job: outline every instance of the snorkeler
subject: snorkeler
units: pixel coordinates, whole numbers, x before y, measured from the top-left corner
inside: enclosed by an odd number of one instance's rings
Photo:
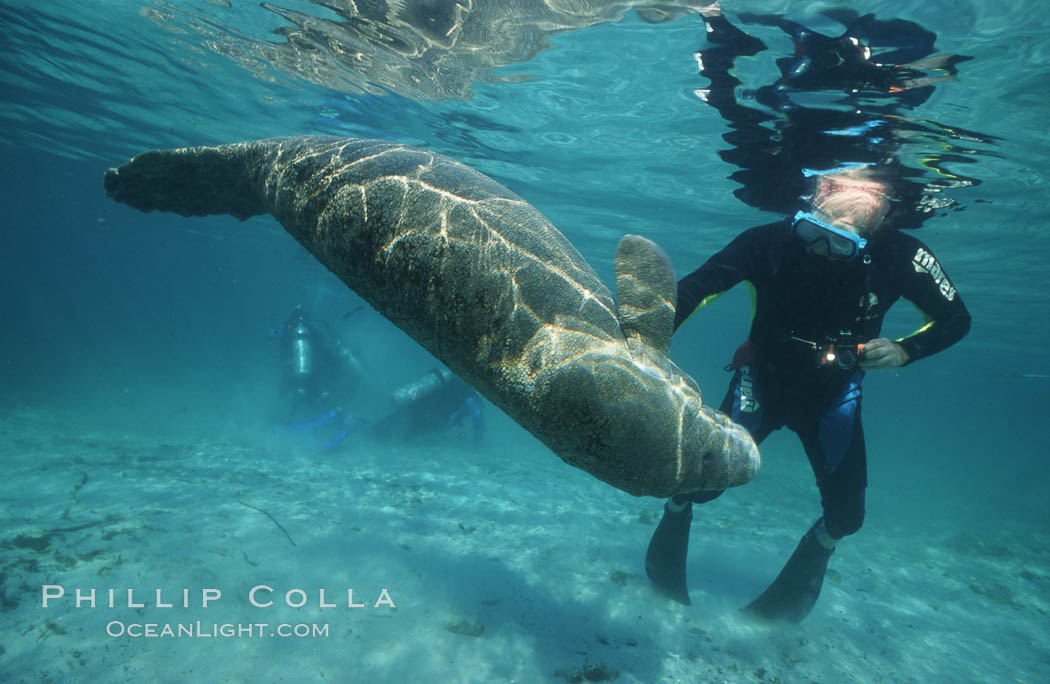
[[[730,177],[744,185],[735,194],[750,205],[791,217],[747,230],[678,284],[675,330],[695,312],[740,281],[753,288],[754,313],[748,338],[733,357],[733,377],[720,409],[748,430],[759,444],[774,431],[786,426],[798,435],[816,478],[823,509],[770,587],[746,608],[762,618],[802,621],[815,605],[836,541],[861,529],[867,481],[866,451],[861,421],[862,381],[866,371],[899,368],[947,348],[967,335],[971,317],[947,274],[925,243],[899,230],[918,227],[939,206],[923,200],[925,188],[908,180],[909,173],[894,155],[900,146],[900,122],[892,113],[925,101],[932,87],[909,65],[931,55],[934,36],[911,22],[880,22],[843,11],[836,14],[849,25],[842,37],[827,38],[781,18],[749,17],[749,21],[777,25],[795,39],[795,55],[777,62],[783,78],[748,95],[766,109],[747,107],[737,101],[738,80],[729,72],[735,57],[755,54],[766,46],[727,23],[716,3],[701,10],[711,43],[720,46],[697,54],[702,72],[713,84],[700,95],[732,123],[726,138],[734,147],[719,154],[742,169]],[[648,547],[645,568],[655,586],[676,601],[690,604],[685,567],[693,504],[713,501],[722,490],[671,496]],[[894,341],[880,335],[885,312],[902,296],[918,306],[927,323],[911,335]],[[820,95],[837,106],[813,107]],[[961,59],[938,61],[946,69]]]
[[[970,329],[970,315],[948,276],[926,244],[888,224],[885,218],[895,197],[884,166],[819,175],[809,209],[788,219],[749,229],[679,283],[675,328],[722,292],[743,281],[754,288],[754,315],[748,338],[733,360],[734,375],[720,409],[748,430],[759,444],[774,430],[787,427],[798,435],[816,477],[824,513],[806,533],[777,579],[748,609],[761,617],[799,621],[810,612],[819,594],[826,566],[838,539],[860,530],[864,516],[866,453],[861,420],[862,380],[866,371],[897,368],[934,354],[959,341]],[[724,492],[716,491],[673,496],[666,504],[664,515],[652,538],[646,558],[646,570],[653,583],[676,600],[689,604],[685,565],[693,503],[708,503]],[[901,296],[918,306],[928,321],[917,333],[896,341],[880,336],[883,317]]]

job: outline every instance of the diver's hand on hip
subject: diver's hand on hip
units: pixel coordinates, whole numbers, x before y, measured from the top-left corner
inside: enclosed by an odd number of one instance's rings
[[[864,370],[877,370],[894,368],[906,364],[909,359],[908,355],[902,346],[893,341],[886,338],[876,338],[863,346],[859,363],[860,368]]]

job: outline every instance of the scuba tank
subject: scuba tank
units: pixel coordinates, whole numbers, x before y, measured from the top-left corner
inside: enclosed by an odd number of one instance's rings
[[[395,406],[400,407],[406,406],[428,396],[453,379],[453,374],[447,369],[441,368],[432,370],[418,380],[394,391],[391,397]]]
[[[303,321],[290,330],[289,346],[290,350],[289,364],[292,375],[297,376],[308,376],[312,374],[314,366],[314,358],[311,332]]]
[[[285,356],[284,360],[286,381],[291,387],[293,392],[298,391],[305,391],[307,385],[316,370],[316,361],[314,335],[312,328],[307,322],[305,313],[300,305],[285,325],[284,334]]]

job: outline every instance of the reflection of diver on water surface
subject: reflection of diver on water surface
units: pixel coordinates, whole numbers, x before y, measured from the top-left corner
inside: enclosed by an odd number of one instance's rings
[[[429,371],[419,379],[396,390],[390,397],[392,408],[384,417],[372,423],[359,418],[354,426],[361,433],[378,439],[412,442],[431,437],[447,434],[454,431],[461,435],[470,431],[474,445],[479,445],[484,433],[484,421],[480,397],[471,386],[446,369],[436,368]]]
[[[740,168],[729,177],[742,185],[733,193],[749,206],[787,215],[803,208],[812,175],[849,166],[876,164],[895,166],[897,201],[886,220],[896,228],[916,228],[937,211],[956,203],[942,194],[945,188],[974,185],[980,181],[947,171],[945,163],[972,163],[975,150],[959,147],[954,141],[992,143],[994,138],[905,115],[931,97],[937,83],[954,78],[958,65],[970,57],[934,53],[935,34],[912,22],[899,19],[881,20],[846,9],[828,10],[821,14],[845,27],[839,36],[829,37],[778,15],[739,15],[745,24],[776,27],[791,38],[794,53],[774,61],[780,75],[773,83],[747,89],[733,72],[739,57],[753,58],[768,49],[764,42],[731,24],[716,3],[700,10],[707,29],[707,46],[695,55],[702,76],[710,80],[710,86],[695,93],[728,120],[731,130],[722,137],[731,147],[718,153],[726,161]]]

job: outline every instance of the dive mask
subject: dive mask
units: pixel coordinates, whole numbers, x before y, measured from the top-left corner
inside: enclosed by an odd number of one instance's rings
[[[868,244],[866,239],[856,234],[837,227],[816,217],[811,213],[800,211],[794,216],[791,228],[792,232],[803,242],[808,252],[837,261],[852,261]]]

